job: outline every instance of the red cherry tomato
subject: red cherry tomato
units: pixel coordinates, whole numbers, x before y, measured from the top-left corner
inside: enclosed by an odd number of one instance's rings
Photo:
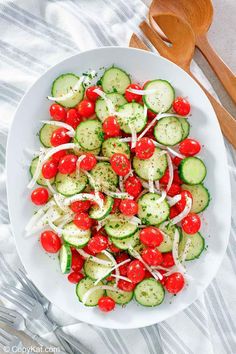
[[[46,231],[45,231],[41,234],[40,239],[41,244],[45,251],[49,253],[56,253],[60,250],[61,246],[61,240],[58,235],[55,232],[48,230]]]
[[[114,214],[118,212],[119,211],[119,207],[121,200],[117,198],[115,198],[114,201],[113,206],[111,212],[111,214]]]
[[[159,280],[162,285],[165,286],[167,278],[165,275],[166,271],[164,270],[160,270],[162,269],[158,270],[158,272],[162,274],[163,278],[160,280]]]
[[[95,112],[95,105],[93,101],[85,100],[84,100],[80,102],[77,107],[79,115],[82,115],[80,116],[88,118],[91,117]]]
[[[95,102],[100,96],[95,92],[93,91],[96,89],[98,89],[102,91],[102,87],[101,86],[93,85],[95,86],[91,86],[86,89],[86,96],[90,101],[94,101]]]
[[[120,279],[118,282],[118,288],[124,291],[131,292],[129,291],[133,291],[136,286],[136,284],[131,282],[129,282],[125,280]]]
[[[88,171],[92,170],[95,166],[97,162],[96,157],[91,153],[85,153],[84,155],[87,157],[84,157],[82,161],[80,163],[80,168],[85,170]]]
[[[154,153],[155,149],[155,146],[153,142],[150,138],[144,137],[145,138],[141,138],[137,143],[135,149],[136,156],[140,159],[147,159],[151,157]]]
[[[134,260],[130,262],[127,271],[127,277],[135,284],[140,282],[144,279],[145,275],[145,268],[143,264],[143,263],[138,260]]]
[[[185,282],[184,278],[182,274],[178,272],[177,272],[168,276],[166,280],[165,287],[169,293],[176,294],[182,290],[184,286]]]
[[[42,187],[39,187],[32,191],[31,196],[31,201],[36,205],[41,205],[46,204],[49,198],[49,194],[47,189]]]
[[[76,213],[80,212],[84,212],[88,211],[91,206],[91,204],[89,200],[86,200],[82,201],[76,201],[71,203],[70,206],[71,210]]]
[[[88,249],[88,248],[87,244],[84,248],[83,246],[83,250],[87,253],[94,256],[97,254],[95,253],[94,253]]]
[[[81,121],[81,117],[78,112],[77,109],[73,108],[67,111],[65,123],[69,124],[71,126],[75,129],[76,129],[78,125],[79,125]]]
[[[188,234],[194,234],[198,232],[201,226],[201,220],[199,216],[197,214],[193,213],[189,213],[181,222],[181,225],[185,233],[186,232]]]
[[[162,254],[163,260],[161,264],[164,267],[169,268],[175,265],[175,263],[173,257],[172,252],[166,252],[168,253],[164,253]]]
[[[84,278],[84,275],[82,273],[78,272],[73,272],[68,275],[68,279],[71,283],[76,284],[82,279]]]
[[[123,262],[124,261],[129,259],[129,257],[126,253],[122,253],[120,254],[116,257],[116,261],[118,264]],[[122,276],[126,276],[127,275],[127,271],[129,263],[128,261],[127,263],[124,263],[126,264],[120,266],[119,269],[120,273]]]
[[[145,262],[149,265],[152,266],[156,266],[161,264],[163,260],[161,252],[154,248],[145,248],[142,252],[142,257]]]
[[[72,252],[72,260],[71,269],[76,272],[82,271],[80,270],[83,268],[84,260],[80,254],[75,250],[77,249],[73,249]]]
[[[188,197],[192,199],[192,195],[189,191],[185,190],[184,190],[180,193],[181,197],[180,201],[178,201],[175,205],[178,211],[181,212],[183,211],[186,205],[187,196]]]
[[[116,247],[113,243],[110,243],[109,246],[110,251],[114,253],[116,253],[120,252],[120,249]]]
[[[98,234],[98,235],[93,236],[89,241],[88,244],[88,248],[94,253],[98,253],[104,250],[108,247],[108,241],[107,237]]]
[[[182,160],[182,159],[176,156],[177,157],[172,158],[172,160],[176,167],[177,165],[177,168],[180,164]]]
[[[166,184],[167,186],[170,177],[169,172],[169,171],[167,168],[164,174],[160,180],[158,181],[162,184]]]
[[[50,116],[54,119],[52,120],[60,121],[64,121],[66,117],[66,112],[65,108],[61,106],[58,104],[52,104],[50,107]]]
[[[73,173],[76,169],[76,165],[78,157],[76,155],[72,154],[68,154],[63,157],[62,158],[59,163],[58,168],[59,172],[63,174],[68,174]]]
[[[131,168],[131,164],[129,159],[128,159],[126,155],[120,153],[117,153],[113,154],[110,160],[111,166],[115,173],[120,176],[125,176],[129,172]]]
[[[153,277],[151,273],[150,272],[146,270],[145,273],[145,278],[144,276],[145,280],[147,278],[152,278]]]
[[[55,153],[51,156],[51,159],[57,163],[59,163],[60,159],[66,155],[66,153],[67,155],[66,150],[61,150]]]
[[[182,97],[178,97],[174,100],[173,104],[173,108],[176,113],[182,116],[185,116],[189,114],[190,110],[190,106],[189,102],[184,98]]]
[[[124,184],[126,192],[130,195],[134,197],[135,199],[140,194],[142,190],[142,186],[141,182],[138,177],[134,176],[129,176],[131,177],[128,177]]]
[[[175,205],[171,207],[170,210],[170,216],[169,214],[170,219],[172,219],[180,213]]]
[[[121,133],[119,124],[115,116],[110,116],[106,118],[103,124],[103,131],[106,135],[108,137],[116,137],[120,135]]]
[[[168,192],[167,191],[167,195],[172,197],[178,194],[180,194],[181,190],[181,188],[179,184],[173,183],[172,184]]]
[[[83,230],[87,230],[91,228],[92,224],[92,221],[87,213],[83,212],[81,212],[76,214],[73,221],[75,225],[79,228]]]
[[[201,149],[201,146],[199,142],[193,139],[184,139],[179,145],[179,149],[180,153],[186,156],[193,156],[199,153]]]
[[[53,146],[55,147],[60,145],[68,143],[71,139],[69,135],[67,135],[68,130],[64,128],[57,128],[52,134],[50,141],[52,145]]]
[[[149,247],[158,247],[163,241],[163,235],[158,228],[151,226],[150,226],[141,230],[140,233],[139,238],[140,236],[140,241],[145,245]]]
[[[119,208],[121,212],[122,213],[127,216],[133,216],[138,213],[138,203],[133,200],[129,199],[123,199],[125,200],[121,200]]]
[[[157,113],[153,112],[152,111],[148,109],[147,111],[147,115],[148,119],[152,120],[153,119],[157,116]]]
[[[54,177],[57,173],[58,168],[57,167],[57,162],[56,164],[53,160],[49,160],[44,163],[42,167],[42,174],[45,179],[50,179]]]
[[[178,169],[175,169],[174,172],[173,182],[177,184],[183,184],[183,182],[179,176],[179,172]]]
[[[137,101],[135,102],[140,102],[142,100],[142,96],[140,95],[134,94],[136,93],[129,92],[130,87],[132,89],[139,90],[143,89],[137,84],[130,84],[126,89],[125,93],[125,97],[128,102]]]
[[[104,296],[99,299],[98,304],[99,309],[103,312],[108,312],[112,311],[115,307],[115,301],[111,298],[107,296]]]

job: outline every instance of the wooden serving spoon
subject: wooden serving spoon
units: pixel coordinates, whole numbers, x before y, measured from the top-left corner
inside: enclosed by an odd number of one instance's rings
[[[232,145],[236,148],[236,121],[229,113],[199,82],[190,71],[190,64],[193,56],[195,45],[195,38],[192,30],[188,23],[175,15],[171,14],[161,14],[155,16],[154,19],[165,34],[169,39],[172,44],[171,48],[167,46],[157,32],[152,29],[145,21],[141,23],[140,27],[142,31],[162,56],[167,58],[181,67],[200,85],[208,97],[216,113],[222,132]]]
[[[153,0],[149,12],[149,17],[150,23],[153,27],[156,26],[153,17],[157,14],[166,12],[175,14],[184,19],[189,23],[196,37],[196,42],[195,44],[201,51],[215,72],[231,98],[236,104],[236,77],[234,74],[218,55],[208,42],[207,36],[207,32],[212,23],[213,15],[213,8],[211,0]]]

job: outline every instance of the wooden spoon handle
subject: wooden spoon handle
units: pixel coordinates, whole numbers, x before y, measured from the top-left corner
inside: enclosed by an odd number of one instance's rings
[[[200,50],[207,60],[212,68],[215,72],[222,84],[225,88],[229,95],[236,104],[236,77],[234,74],[224,62],[218,55],[209,43],[207,38],[205,34],[196,38],[196,45]]]

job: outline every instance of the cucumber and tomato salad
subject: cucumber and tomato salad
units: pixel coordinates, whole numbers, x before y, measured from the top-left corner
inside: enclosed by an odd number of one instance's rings
[[[50,107],[51,122],[44,122],[39,132],[39,139],[44,149],[31,161],[30,172],[33,182],[40,186],[31,192],[32,203],[38,206],[41,217],[40,224],[45,229],[40,236],[41,244],[46,253],[59,253],[59,263],[62,274],[66,274],[70,282],[76,284],[76,297],[86,306],[98,306],[101,311],[109,312],[117,305],[127,305],[133,298],[140,305],[149,307],[158,306],[163,302],[167,293],[176,294],[183,290],[186,280],[178,264],[198,259],[205,248],[205,240],[200,230],[201,224],[200,214],[206,209],[210,201],[209,191],[204,185],[207,169],[202,159],[198,155],[202,147],[197,140],[188,137],[190,133],[189,113],[191,104],[182,97],[175,97],[175,90],[172,84],[164,79],[154,78],[141,85],[132,82],[130,75],[120,68],[113,66],[105,70],[97,85],[85,83],[84,78],[73,73],[65,73],[56,78],[52,84],[50,99],[55,101]],[[37,214],[34,218],[37,227]]]

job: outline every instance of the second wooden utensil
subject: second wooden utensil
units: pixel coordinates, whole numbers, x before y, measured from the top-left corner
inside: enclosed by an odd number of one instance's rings
[[[190,70],[190,64],[193,56],[195,45],[195,37],[191,28],[188,23],[177,16],[172,14],[160,14],[153,17],[153,18],[172,44],[171,48],[167,46],[157,32],[152,29],[145,21],[141,23],[140,27],[143,32],[160,54],[183,68],[202,88],[208,97],[215,111],[223,133],[232,145],[236,148],[236,121],[222,105],[216,101],[216,100],[202,85],[193,75]]]

